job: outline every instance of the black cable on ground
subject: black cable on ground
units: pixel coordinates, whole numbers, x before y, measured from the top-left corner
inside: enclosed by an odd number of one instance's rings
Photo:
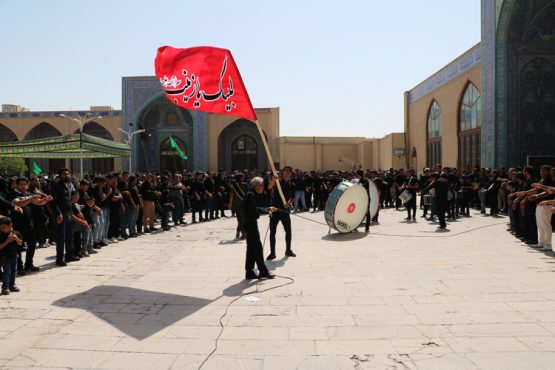
[[[277,277],[284,279],[289,280],[287,283],[267,288],[268,289],[260,290],[258,289],[260,281],[256,283],[256,290],[243,293],[238,296],[231,301],[227,304],[224,313],[220,316],[219,323],[220,327],[220,331],[218,335],[215,340],[215,344],[214,348],[207,356],[203,361],[197,369],[200,370],[214,354],[217,351],[220,338],[223,333],[225,327],[223,323],[223,319],[227,316],[230,306],[237,301],[243,297],[247,295],[258,293],[263,293],[272,290],[287,286],[292,284],[296,281],[293,278],[285,276],[275,275]],[[269,224],[266,230],[263,244],[263,248],[264,248],[269,230],[270,226]]]

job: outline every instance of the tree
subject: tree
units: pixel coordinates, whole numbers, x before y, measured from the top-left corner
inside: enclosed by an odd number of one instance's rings
[[[23,158],[4,158],[0,157],[0,172],[3,172],[9,175],[18,175],[27,171],[27,167]]]

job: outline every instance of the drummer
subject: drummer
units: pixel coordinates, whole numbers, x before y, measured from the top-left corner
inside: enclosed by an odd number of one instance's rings
[[[409,177],[405,184],[399,189],[402,191],[407,191],[410,193],[411,197],[409,201],[405,203],[405,207],[407,211],[407,216],[404,220],[411,221],[411,220],[416,221],[416,211],[417,205],[416,198],[418,187],[419,187],[417,178],[415,177],[414,170],[412,169],[408,171],[409,173]]]
[[[369,179],[364,177],[364,172],[360,169],[356,171],[356,178],[353,182],[361,184],[365,189],[365,190],[369,197],[370,197],[369,188]],[[370,214],[369,207],[367,207],[365,218],[365,232],[369,233],[369,230],[371,218]]]

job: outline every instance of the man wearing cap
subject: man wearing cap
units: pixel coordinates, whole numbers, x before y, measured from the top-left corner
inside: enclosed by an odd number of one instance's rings
[[[243,202],[244,224],[247,242],[247,247],[245,267],[246,274],[244,279],[273,279],[275,276],[269,272],[264,262],[263,253],[263,246],[260,240],[260,235],[257,222],[260,214],[260,209],[257,204],[257,199],[264,190],[264,180],[260,177],[254,177],[250,182],[251,189],[245,196]],[[254,271],[255,263],[258,269],[259,273],[258,276]]]

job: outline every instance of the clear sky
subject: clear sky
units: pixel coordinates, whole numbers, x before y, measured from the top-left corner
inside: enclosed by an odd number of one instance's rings
[[[229,48],[233,54],[255,107],[280,107],[281,135],[378,137],[391,132],[403,130],[403,92],[411,88],[480,41],[480,0],[334,0],[196,0],[165,1],[161,0],[0,0],[0,104],[15,103],[36,110],[88,109],[92,105],[108,105],[121,109],[121,76],[154,75],[153,61],[158,47],[164,45],[179,47],[207,45]]]

